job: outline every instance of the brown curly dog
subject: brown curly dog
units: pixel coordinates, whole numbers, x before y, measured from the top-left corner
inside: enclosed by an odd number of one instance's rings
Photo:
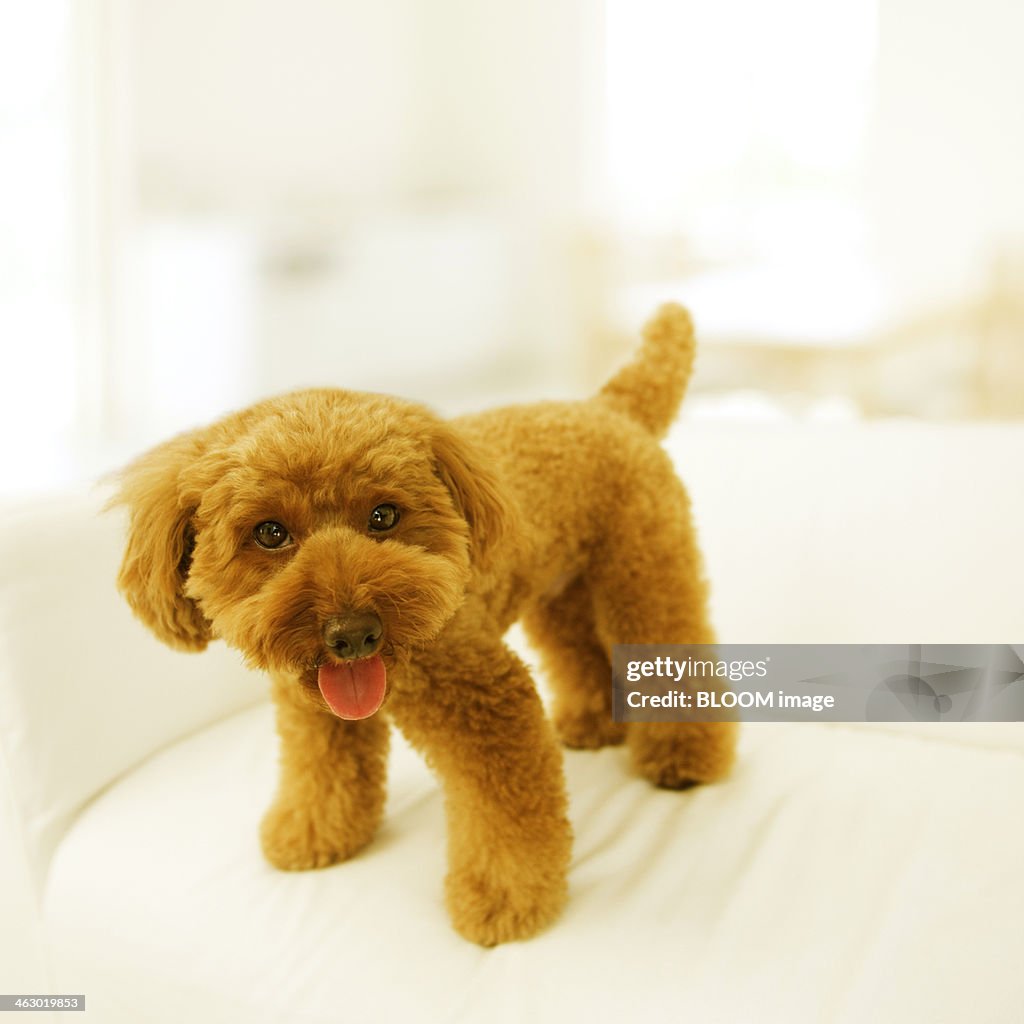
[[[695,347],[689,316],[678,306],[664,306],[647,327],[640,355],[589,401],[508,408],[445,422],[421,406],[386,396],[315,389],[268,400],[161,445],[125,470],[116,502],[130,508],[130,529],[118,584],[135,612],[166,644],[197,651],[219,637],[271,676],[281,745],[279,790],[260,828],[264,854],[279,869],[319,868],[350,857],[372,840],[383,810],[390,719],[423,754],[444,785],[448,830],[447,904],[456,930],[483,946],[531,936],[557,918],[566,898],[571,835],[557,733],[569,747],[594,747],[626,741],[637,770],[658,785],[678,788],[722,777],[732,760],[736,730],[728,724],[620,724],[612,721],[610,655],[613,643],[710,643],[703,578],[686,494],[657,438],[667,430],[685,390]],[[528,671],[502,638],[519,617],[542,654],[555,693],[554,730],[548,722]]]

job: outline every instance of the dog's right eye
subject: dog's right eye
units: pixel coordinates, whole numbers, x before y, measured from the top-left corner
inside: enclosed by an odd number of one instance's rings
[[[280,523],[275,521],[263,521],[253,529],[253,538],[259,546],[268,549],[277,549],[287,546],[293,542],[288,530]]]

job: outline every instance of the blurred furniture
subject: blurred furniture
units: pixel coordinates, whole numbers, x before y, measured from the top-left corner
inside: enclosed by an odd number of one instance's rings
[[[746,390],[772,395],[797,410],[822,398],[846,398],[862,416],[904,415],[963,418],[1024,416],[1024,314],[1021,303],[1021,271],[1006,254],[994,261],[986,280],[973,291],[945,290],[924,300],[898,296],[866,261],[855,258],[774,266],[742,265],[703,270],[671,279],[625,287],[612,314],[615,335],[630,339],[651,308],[668,299],[680,301],[693,311],[702,343],[694,389],[704,394]]]
[[[274,784],[276,741],[263,683],[223,649],[192,656],[165,650],[134,621],[113,588],[123,526],[116,516],[97,517],[100,496],[57,495],[48,501],[4,509],[0,701],[3,903],[0,990],[85,993],[89,1019],[103,1022],[564,1021],[1017,1021],[1024,992],[1019,966],[1024,905],[1024,725],[747,725],[735,774],[726,783],[682,793],[659,792],[628,774],[621,749],[565,754],[576,840],[570,905],[558,924],[531,942],[482,951],[451,931],[442,904],[444,833],[441,795],[427,770],[402,743],[395,744],[387,821],[373,846],[349,863],[315,873],[277,873],[262,861],[255,831]],[[816,430],[679,427],[668,442],[693,494],[722,639],[739,642],[1013,642],[1021,639],[1024,479],[1018,471],[1024,428],[881,425]]]

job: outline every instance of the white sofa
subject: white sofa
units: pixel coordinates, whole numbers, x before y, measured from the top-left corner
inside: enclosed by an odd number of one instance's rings
[[[444,852],[441,796],[429,773],[405,746],[394,749],[387,823],[372,847],[349,863],[316,873],[279,874],[261,860],[255,829],[273,788],[276,750],[265,684],[222,648],[192,656],[163,649],[130,615],[113,588],[123,526],[118,516],[96,516],[103,495],[64,495],[3,510],[0,707],[3,904],[0,991],[85,994],[88,1019],[106,1022],[540,1021],[859,1022],[1020,1021],[1024,997],[1024,725],[746,725],[737,768],[728,782],[683,793],[660,792],[629,775],[620,750],[565,755],[576,840],[569,907],[559,924],[532,941],[483,951],[451,931],[442,904]],[[668,442],[691,489],[712,584],[721,639],[738,642],[1016,642],[1024,630],[1024,427],[879,426],[726,428],[693,423],[679,426]]]

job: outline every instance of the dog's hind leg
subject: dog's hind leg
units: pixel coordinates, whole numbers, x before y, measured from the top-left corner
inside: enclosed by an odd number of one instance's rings
[[[589,569],[596,632],[608,657],[614,644],[697,644],[715,641],[707,614],[706,588],[685,490],[675,477],[660,474],[657,482],[649,478],[623,502],[600,553]],[[657,785],[676,789],[716,780],[727,773],[733,761],[738,729],[734,722],[630,722],[626,741],[636,770]]]
[[[612,713],[611,669],[607,655],[595,632],[593,605],[590,592],[582,578],[577,578],[561,593],[530,610],[524,618],[523,625],[530,640],[541,654],[544,671],[554,693],[553,721],[557,732],[564,745],[575,748],[595,748],[623,742],[626,734],[626,724],[613,721]]]

